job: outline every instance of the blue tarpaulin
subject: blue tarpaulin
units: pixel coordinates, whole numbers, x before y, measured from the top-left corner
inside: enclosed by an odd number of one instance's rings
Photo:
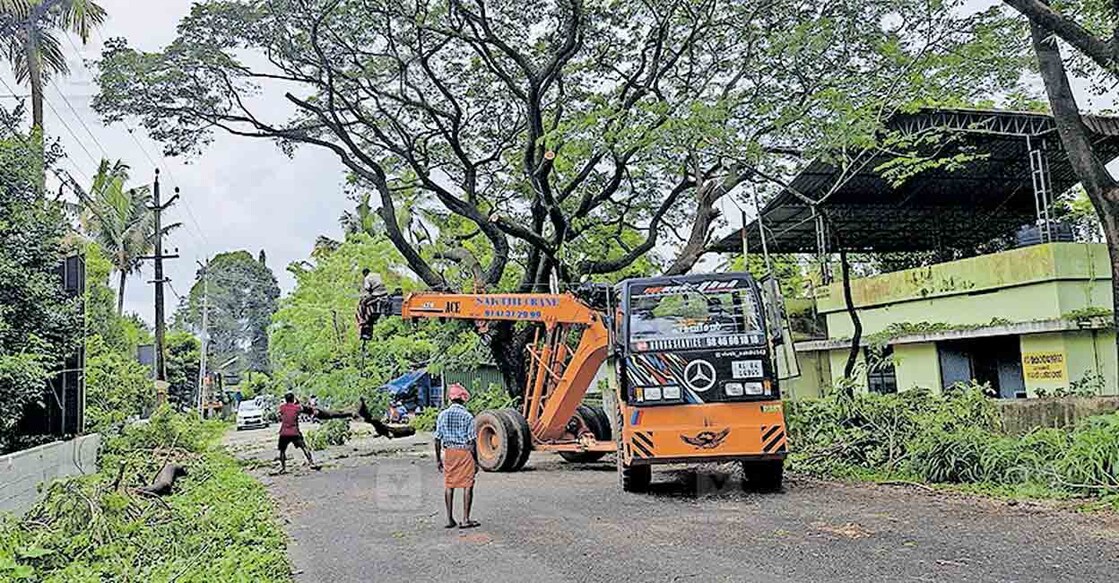
[[[427,407],[440,405],[441,392],[440,387],[436,386],[427,370],[421,368],[403,375],[382,386],[381,390],[388,391],[394,400],[399,400],[407,407],[413,410],[418,406]]]

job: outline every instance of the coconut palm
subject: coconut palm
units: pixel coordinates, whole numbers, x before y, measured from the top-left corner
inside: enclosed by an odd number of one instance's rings
[[[87,42],[92,31],[106,20],[106,11],[93,0],[0,0],[0,47],[10,64],[17,82],[21,84],[27,83],[30,87],[32,106],[33,128],[43,128],[43,88],[52,74],[66,74],[69,70],[58,35],[72,32],[79,36],[83,44]]]
[[[126,278],[140,269],[141,257],[153,251],[156,236],[153,212],[149,208],[151,197],[149,188],[145,186],[129,189],[125,187],[128,176],[128,166],[119,161],[112,164],[107,160],[102,160],[88,193],[79,193],[80,203],[79,219],[82,227],[105,251],[119,276],[117,312],[122,313]],[[164,235],[178,227],[182,223],[173,223],[162,228]]]

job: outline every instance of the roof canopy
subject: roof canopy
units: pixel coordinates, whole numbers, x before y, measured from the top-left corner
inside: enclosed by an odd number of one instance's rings
[[[882,252],[935,250],[976,246],[1008,234],[1039,219],[1034,179],[1048,175],[1047,191],[1056,196],[1078,183],[1061,144],[1053,118],[1046,114],[1000,111],[928,109],[893,116],[886,127],[901,136],[940,131],[945,136],[934,155],[945,158],[966,153],[969,159],[958,166],[929,169],[911,177],[895,188],[875,169],[896,158],[892,153],[879,153],[828,197],[827,192],[840,180],[838,169],[822,161],[813,161],[767,204],[761,213],[770,253],[815,253],[819,249],[816,217],[811,206],[794,192],[810,197],[827,217],[826,250]],[[1108,160],[1119,156],[1119,118],[1087,116],[1085,121]],[[715,244],[718,251],[731,252],[742,250],[741,230]],[[749,247],[761,246],[757,219],[745,227]]]

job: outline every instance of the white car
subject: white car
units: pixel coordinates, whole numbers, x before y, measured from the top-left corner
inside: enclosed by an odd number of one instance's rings
[[[269,423],[267,418],[265,409],[256,400],[248,400],[240,403],[236,416],[236,428],[239,430],[244,429],[268,427]]]

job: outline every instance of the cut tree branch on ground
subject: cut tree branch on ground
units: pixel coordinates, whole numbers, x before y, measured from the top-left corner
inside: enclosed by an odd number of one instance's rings
[[[185,467],[178,464],[166,463],[157,475],[154,481],[150,485],[137,488],[137,491],[146,494],[156,496],[163,496],[168,495],[172,492],[173,486],[177,478],[188,474]]]

